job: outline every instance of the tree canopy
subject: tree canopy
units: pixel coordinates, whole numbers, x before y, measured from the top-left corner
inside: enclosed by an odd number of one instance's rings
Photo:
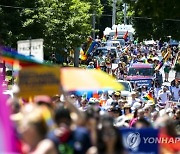
[[[31,38],[31,39],[42,38],[44,39],[44,45],[45,55],[54,52],[59,52],[63,49],[68,49],[77,47],[81,45],[91,33],[92,29],[92,23],[91,21],[92,11],[95,10],[97,14],[101,15],[101,6],[99,1],[94,2],[96,7],[92,7],[92,1],[88,0],[30,0],[11,0],[7,1],[5,0],[1,0],[0,5],[0,35],[1,43],[8,46],[15,48],[18,40],[25,40]]]
[[[158,39],[164,37],[170,36],[174,39],[180,40],[180,12],[179,14],[180,6],[180,1],[178,0],[158,0],[160,1],[154,0],[147,1],[145,0],[133,0],[135,1],[129,0],[125,0],[126,2],[130,4],[130,8],[133,13],[133,21],[134,27],[138,36],[142,39],[145,38],[149,38],[153,37],[154,39]]]

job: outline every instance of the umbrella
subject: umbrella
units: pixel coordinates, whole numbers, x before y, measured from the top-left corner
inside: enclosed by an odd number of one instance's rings
[[[119,83],[111,76],[104,72],[100,70],[92,69],[94,70],[89,70],[71,67],[60,68],[60,77],[62,86],[65,91],[78,91],[76,90],[83,91],[87,91],[106,90],[110,89],[119,90],[123,90],[124,86]]]

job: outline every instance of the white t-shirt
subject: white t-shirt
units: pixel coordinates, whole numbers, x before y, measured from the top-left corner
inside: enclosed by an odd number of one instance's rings
[[[169,97],[171,96],[171,92],[169,91],[163,92],[165,91],[160,90],[158,94],[158,98],[160,98],[162,103],[167,103],[165,102],[169,101]]]
[[[113,101],[113,100],[114,99],[110,98],[106,101],[105,108],[106,108],[110,107]]]
[[[155,88],[154,91],[154,95],[156,99],[158,96],[158,94],[161,89],[162,88]]]
[[[180,97],[179,95],[180,87],[176,88],[177,87],[172,87],[172,91],[174,98],[172,99],[177,101]]]

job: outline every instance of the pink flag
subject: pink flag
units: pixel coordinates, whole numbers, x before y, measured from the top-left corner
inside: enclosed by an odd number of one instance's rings
[[[0,153],[13,153],[17,152],[16,149],[15,134],[13,132],[12,122],[10,120],[10,111],[7,105],[6,104],[6,97],[3,93],[3,89],[4,90],[2,86],[2,78],[0,78]]]

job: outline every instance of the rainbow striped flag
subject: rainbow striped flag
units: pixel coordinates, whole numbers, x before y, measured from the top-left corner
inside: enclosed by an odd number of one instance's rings
[[[80,51],[80,55],[79,58],[83,61],[87,59],[87,57],[84,53],[83,49],[81,47]]]
[[[123,38],[126,42],[127,41],[128,35],[128,31],[124,34]]]
[[[94,48],[98,43],[98,42],[90,40],[89,39],[88,44],[84,52],[81,48],[80,53],[80,59],[82,60],[86,60],[88,56],[94,49]],[[87,49],[87,47],[88,47],[88,48]]]
[[[144,97],[143,96],[144,100],[149,101],[147,100],[152,100],[154,103],[154,99],[153,96],[151,92],[147,93]]]
[[[170,56],[171,52],[171,50],[169,49],[167,49],[165,55],[164,53],[163,58],[156,67],[155,70],[160,70],[161,68],[164,64],[164,61],[165,63]]]
[[[164,60],[161,60],[157,66],[156,66],[155,70],[160,70],[161,68],[164,64]]]
[[[14,64],[16,65],[18,62],[19,66],[24,67],[40,65],[47,65],[49,64],[43,63],[41,62],[32,57],[23,55],[24,54],[19,54],[17,51],[10,48],[5,47],[1,46],[0,47],[0,59],[11,65],[15,65]]]

